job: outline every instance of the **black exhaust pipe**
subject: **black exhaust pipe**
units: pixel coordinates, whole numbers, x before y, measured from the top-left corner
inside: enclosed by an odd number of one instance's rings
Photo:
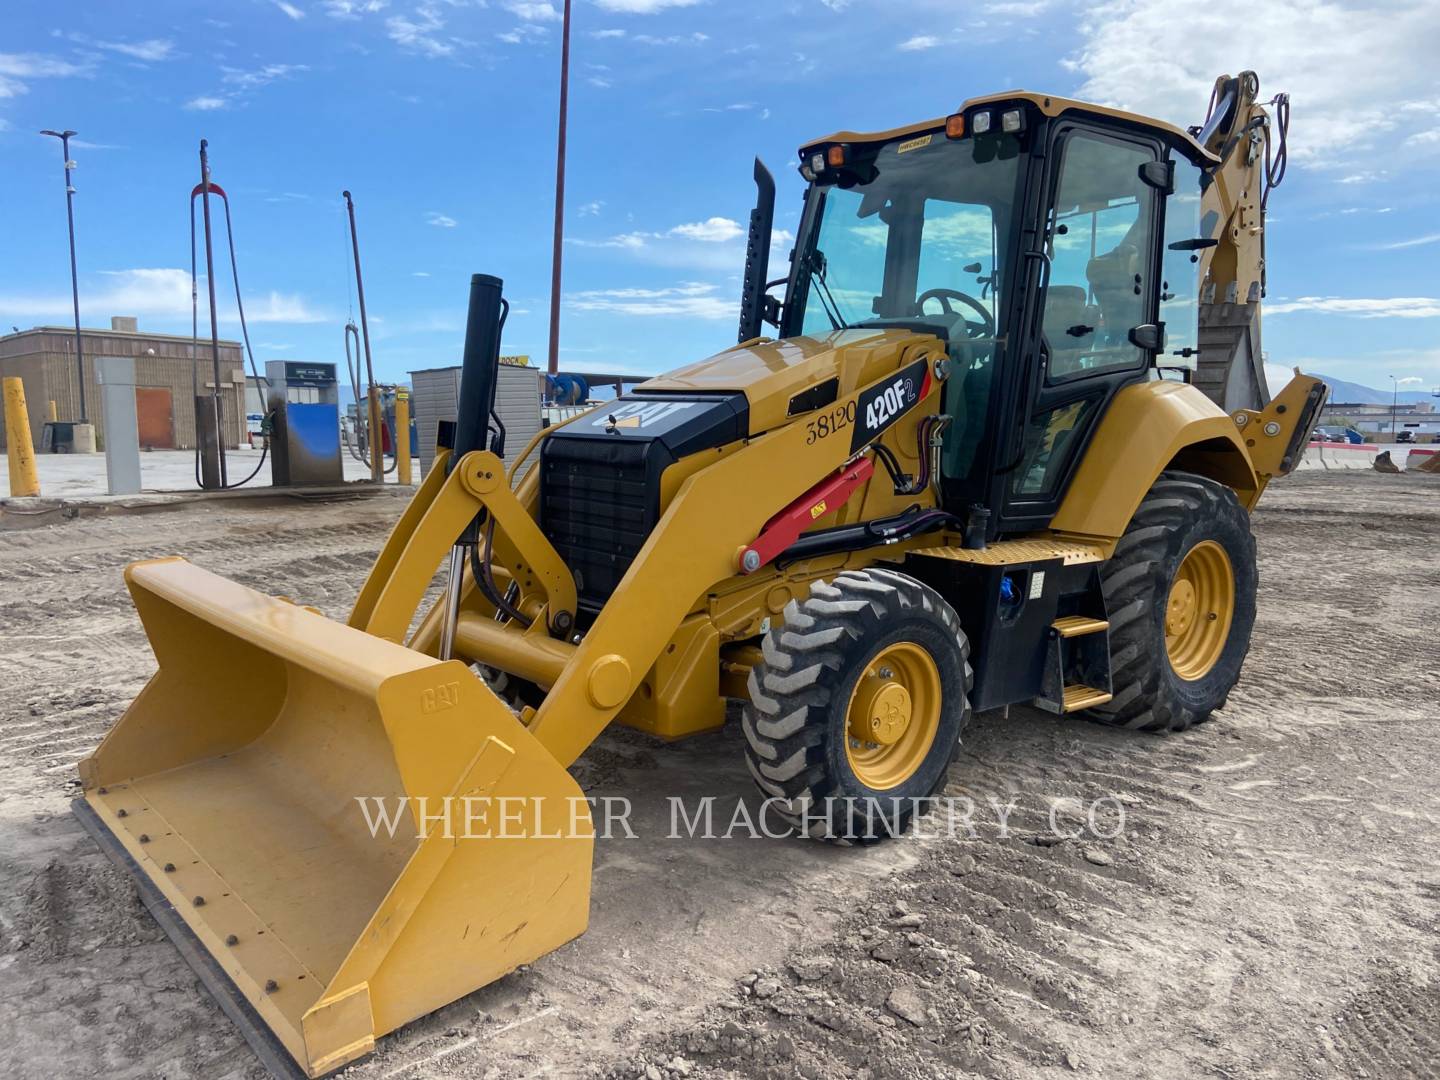
[[[761,336],[776,190],[773,176],[757,156],[754,163],[754,178],[757,188],[757,203],[750,216],[740,313],[738,341],[743,342]]]
[[[475,273],[471,279],[467,324],[458,405],[458,416],[451,465],[471,451],[489,449],[503,457],[505,446],[505,429],[494,413],[498,375],[500,340],[509,305],[502,295],[503,281],[498,277]],[[491,436],[492,421],[496,432]]]

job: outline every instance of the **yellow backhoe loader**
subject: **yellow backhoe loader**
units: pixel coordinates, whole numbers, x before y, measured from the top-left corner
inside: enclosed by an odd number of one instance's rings
[[[1300,374],[1271,401],[1258,358],[1265,199],[1283,171],[1284,96],[1269,117],[1249,72],[1217,80],[1207,122],[1191,129],[1058,97],[1019,91],[972,99],[951,115],[880,133],[839,132],[800,149],[807,198],[787,276],[766,283],[775,185],[759,162],[737,345],[542,432],[507,471],[493,405],[504,302],[498,279],[472,278],[458,423],[443,426],[436,462],[392,532],[344,625],[172,557],[130,565],[126,579],[158,660],[158,672],[82,768],[78,814],[109,853],[133,873],[150,907],[275,1073],[320,1076],[373,1050],[376,1039],[554,949],[586,929],[593,841],[587,804],[567,769],[612,721],[670,740],[722,726],[728,697],[742,699],[747,763],[770,807],[798,830],[825,839],[864,839],[903,828],[912,806],[940,786],[972,712],[1022,703],[1146,731],[1181,731],[1223,705],[1242,668],[1255,615],[1256,559],[1247,517],[1270,480],[1296,466],[1326,390]],[[402,828],[377,830],[369,806],[404,805]],[[415,624],[429,584],[448,561],[445,593]]]

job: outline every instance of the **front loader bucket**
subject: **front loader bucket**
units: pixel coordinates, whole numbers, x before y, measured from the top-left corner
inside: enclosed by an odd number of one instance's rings
[[[273,1072],[318,1077],[372,1050],[375,1039],[578,937],[586,929],[593,840],[586,803],[572,778],[461,661],[441,662],[173,559],[134,564],[126,578],[159,664],[158,672],[80,770],[84,789],[75,811],[110,854],[136,876],[147,903]]]

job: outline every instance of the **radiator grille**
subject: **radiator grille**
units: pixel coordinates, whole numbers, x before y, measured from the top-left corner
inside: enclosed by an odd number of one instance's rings
[[[647,444],[635,442],[548,439],[542,458],[541,495],[541,521],[544,532],[575,575],[580,607],[593,612],[601,608],[622,578],[655,524],[657,492],[647,476]]]

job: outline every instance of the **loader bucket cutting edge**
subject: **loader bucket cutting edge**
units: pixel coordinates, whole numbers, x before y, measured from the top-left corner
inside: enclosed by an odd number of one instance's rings
[[[151,910],[272,1071],[318,1077],[372,1050],[377,1037],[449,1003],[580,935],[587,925],[593,839],[584,798],[573,779],[461,661],[442,662],[173,559],[133,564],[126,579],[160,669],[80,769],[84,790],[75,812],[114,860],[134,875]],[[383,807],[397,827],[371,829]],[[495,807],[522,808],[506,823]]]

